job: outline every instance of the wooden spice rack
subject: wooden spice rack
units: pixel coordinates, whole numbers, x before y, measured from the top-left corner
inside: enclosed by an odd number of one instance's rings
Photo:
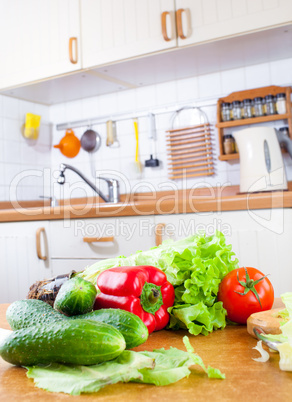
[[[218,128],[219,144],[219,160],[225,161],[239,159],[239,153],[228,154],[224,154],[223,145],[223,141],[224,129],[228,128],[268,122],[286,119],[288,122],[290,139],[292,136],[292,124],[291,101],[291,87],[268,86],[259,88],[231,93],[231,94],[225,97],[218,99],[217,106],[217,122],[216,127]],[[222,122],[221,117],[221,104],[227,102],[231,103],[234,101],[242,101],[245,99],[253,99],[257,97],[261,97],[263,98],[268,95],[276,95],[279,93],[286,93],[286,107],[287,113],[283,114],[268,115],[266,116]]]

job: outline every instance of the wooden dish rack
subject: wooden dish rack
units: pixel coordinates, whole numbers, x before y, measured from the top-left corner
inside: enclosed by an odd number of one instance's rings
[[[214,174],[211,135],[211,127],[209,123],[206,123],[189,127],[168,130],[166,138],[167,142],[167,150],[168,160],[170,165],[169,170],[169,178],[173,180],[189,177],[205,176]]]
[[[234,92],[227,96],[219,99],[217,103],[217,122],[216,127],[218,128],[219,144],[219,160],[225,161],[239,159],[239,153],[224,154],[223,147],[223,141],[224,129],[229,128],[253,124],[262,123],[286,119],[288,120],[289,132],[290,139],[292,136],[292,125],[291,102],[291,87],[267,86],[268,87],[263,87],[244,91]],[[276,95],[279,93],[286,93],[286,108],[287,112],[284,114],[269,115],[244,119],[228,121],[223,122],[221,119],[221,104],[227,102],[231,103],[234,101],[242,101],[249,98],[252,99],[259,97],[263,98],[268,95]]]

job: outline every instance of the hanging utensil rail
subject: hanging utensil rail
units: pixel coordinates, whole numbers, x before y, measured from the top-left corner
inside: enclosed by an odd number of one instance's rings
[[[129,120],[131,119],[145,117],[149,116],[149,113],[156,115],[171,113],[176,112],[186,106],[189,107],[199,108],[201,107],[216,106],[216,102],[208,100],[204,102],[200,102],[200,107],[194,103],[181,104],[177,104],[173,106],[166,105],[156,109],[154,108],[149,108],[129,113],[120,113],[116,114],[79,120],[65,123],[61,123],[56,125],[57,130],[63,130],[83,127],[106,123],[108,120],[117,121]]]

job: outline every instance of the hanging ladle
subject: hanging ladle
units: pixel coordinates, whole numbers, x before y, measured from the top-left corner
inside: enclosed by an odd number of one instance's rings
[[[93,154],[100,148],[101,144],[101,138],[99,134],[95,131],[90,128],[85,131],[80,140],[82,149],[89,153],[90,166],[92,175],[94,177],[96,177],[95,163]]]
[[[99,134],[95,131],[90,128],[84,132],[84,133],[81,138],[81,145],[82,149],[86,151],[86,152],[93,153],[97,151],[100,147],[101,143],[101,138]]]

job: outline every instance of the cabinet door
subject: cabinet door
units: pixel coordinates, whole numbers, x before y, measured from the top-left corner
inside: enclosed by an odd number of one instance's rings
[[[0,223],[0,275],[1,279],[0,284],[0,302],[5,303],[26,298],[30,287],[35,281],[50,278],[52,273],[50,268],[48,250],[48,222],[14,222],[12,223]],[[45,260],[39,259],[37,255],[36,238],[37,230],[44,227],[44,231],[40,233],[40,239],[41,255],[48,258]]]
[[[175,18],[174,7],[174,0],[81,0],[82,53],[83,67],[86,68],[100,65],[169,48],[176,46]],[[164,14],[166,19],[166,34],[170,40],[165,40],[162,33],[162,15],[165,11],[169,14]]]
[[[184,38],[179,37],[178,42],[180,46],[212,40],[250,32],[282,24],[291,23],[292,17],[292,0],[176,0],[176,6],[177,10],[185,10],[179,13],[178,18],[182,17],[182,29]]]
[[[80,69],[81,65],[80,49],[79,16],[79,0],[12,0],[8,1],[0,0],[0,24],[1,28],[0,47],[1,60],[0,71],[0,88],[2,89],[47,78]],[[72,54],[70,59],[71,49]]]
[[[216,229],[220,231],[225,235],[226,240],[226,244],[231,244],[234,252],[239,260],[239,266],[250,266],[260,269],[263,273],[268,274],[275,291],[275,297],[279,297],[284,292],[291,291],[292,275],[291,263],[292,255],[291,243],[292,233],[292,209],[267,209],[260,210],[200,213],[192,214],[164,215],[155,217],[156,226],[160,224],[165,226],[160,226],[160,233],[163,240],[170,238],[175,240],[179,240],[196,233],[203,230],[208,235],[214,234]]]

